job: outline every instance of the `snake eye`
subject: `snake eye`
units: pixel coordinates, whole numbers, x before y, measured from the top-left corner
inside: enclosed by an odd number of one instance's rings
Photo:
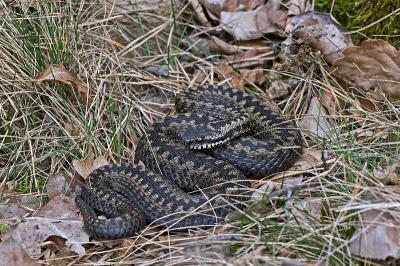
[[[200,143],[203,142],[203,138],[201,137],[200,137],[196,139],[196,142]]]

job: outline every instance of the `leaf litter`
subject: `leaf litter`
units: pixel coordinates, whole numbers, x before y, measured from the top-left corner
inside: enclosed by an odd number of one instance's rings
[[[279,1],[203,1],[191,1],[200,23],[207,27],[218,25],[208,32],[212,34],[207,38],[188,36],[190,40],[201,40],[202,46],[209,46],[208,52],[225,58],[217,68],[210,68],[212,64],[193,57],[197,67],[193,73],[185,70],[194,64],[177,56],[176,66],[167,67],[145,62],[148,71],[158,71],[155,77],[141,71],[139,63],[133,72],[124,73],[124,85],[135,91],[138,87],[129,87],[131,83],[140,86],[158,83],[156,93],[137,93],[133,98],[138,99],[135,111],[130,113],[136,120],[144,119],[147,125],[153,121],[152,113],[162,117],[171,111],[162,106],[165,102],[157,97],[161,91],[170,98],[176,88],[164,84],[166,76],[178,82],[174,83],[180,89],[188,84],[182,81],[201,82],[213,81],[213,73],[217,74],[219,82],[230,84],[242,90],[252,88],[263,99],[275,99],[285,115],[293,114],[295,121],[305,129],[313,133],[311,137],[304,134],[307,148],[303,156],[286,172],[274,175],[252,185],[259,189],[256,203],[265,193],[278,192],[284,188],[301,185],[314,175],[320,178],[320,171],[328,172],[326,164],[333,169],[344,158],[334,156],[323,159],[314,136],[318,135],[319,139],[333,139],[341,122],[346,121],[346,115],[353,115],[357,124],[353,131],[357,142],[380,133],[385,140],[391,139],[378,124],[366,130],[365,126],[368,119],[393,119],[394,114],[383,116],[380,111],[389,109],[391,105],[384,102],[385,98],[397,99],[396,76],[396,50],[380,40],[370,40],[357,47],[351,47],[350,34],[328,14],[311,12],[311,5],[306,1],[291,0],[283,4]],[[240,222],[226,223],[206,232],[200,230],[195,235],[178,233],[170,234],[159,233],[159,229],[147,228],[138,236],[118,242],[108,243],[108,248],[118,244],[118,260],[124,262],[142,256],[139,261],[149,263],[174,256],[182,261],[189,258],[198,263],[228,261],[234,265],[243,265],[247,263],[285,263],[289,265],[324,265],[326,257],[310,255],[316,260],[302,259],[302,250],[290,245],[291,240],[283,235],[279,236],[279,241],[270,241],[277,255],[271,256],[264,241],[258,241],[248,251],[243,243],[257,235],[252,224]],[[35,258],[58,259],[77,255],[82,258],[99,243],[90,239],[83,230],[77,208],[72,199],[79,191],[80,185],[90,172],[114,159],[114,154],[109,146],[98,150],[108,151],[107,157],[100,154],[95,161],[92,149],[83,161],[73,160],[72,164],[76,173],[57,172],[49,177],[47,191],[51,201],[22,222],[20,218],[31,214],[38,206],[19,212],[19,208],[10,216],[13,222],[9,225],[0,248],[1,253],[12,245],[22,259],[26,257],[18,246],[18,241],[32,244],[25,249]],[[365,258],[383,259],[396,256],[397,245],[396,216],[392,211],[375,210],[361,214],[367,223],[359,224],[349,243],[351,252]],[[276,200],[264,202],[264,216],[260,216],[257,209],[246,218],[255,219],[257,226],[267,218],[274,221],[291,220],[284,226],[291,227],[296,218],[310,235],[322,228],[319,219],[332,219],[328,214],[321,211],[331,199],[326,197],[314,198],[316,191],[308,190],[293,197],[287,196],[291,206],[276,207]],[[100,96],[99,109],[115,104],[115,110],[123,107],[124,102],[113,99],[110,105],[107,97],[114,97],[107,86],[90,89],[87,83],[78,83],[76,73],[67,71],[61,61],[58,66],[51,64],[39,75],[30,80],[38,85],[56,81],[72,86],[79,100],[83,105],[90,106],[95,94]],[[378,184],[377,194],[381,193],[380,189],[391,189],[398,181],[397,174],[398,162],[393,162],[387,161],[372,169],[365,169],[360,173],[352,169],[360,177],[368,176],[368,184]],[[64,135],[59,125],[63,125],[69,137],[80,137],[86,134],[84,126],[73,129],[78,119],[66,119],[66,114],[59,124],[51,122],[56,135]],[[276,41],[275,37],[285,38],[291,32],[296,39],[290,39],[281,64],[279,54],[281,41]],[[333,204],[340,209],[348,202],[357,204],[359,187],[352,197],[347,198],[341,194],[335,194],[344,199]],[[302,77],[315,81],[315,87],[323,87],[322,94],[312,94],[315,90],[304,85]],[[88,263],[111,261],[109,253],[103,256],[92,254]],[[143,133],[143,125],[127,129],[133,143],[131,148],[135,147],[136,130]],[[370,247],[383,244],[391,247],[390,252],[373,253]],[[114,87],[115,80],[110,80],[108,70],[95,77]],[[312,73],[318,71],[330,79],[321,86]],[[335,179],[341,189],[350,185],[345,180]],[[13,194],[16,188],[8,182],[4,191]],[[283,74],[275,77],[266,74],[266,68]],[[126,51],[136,43],[116,45]],[[238,243],[237,258],[233,259],[231,255]],[[157,49],[164,40],[161,35],[157,38]],[[102,125],[108,124],[98,117],[93,120]],[[154,102],[141,110],[143,101]],[[375,235],[383,235],[383,230],[387,234],[379,240]],[[337,228],[332,228],[331,234],[335,237]],[[324,234],[313,234],[319,238],[324,239]],[[92,114],[87,113],[88,122],[92,120]],[[0,115],[4,115],[3,108],[0,102]],[[328,238],[323,247],[331,246]],[[106,119],[114,118],[110,111]],[[15,227],[13,235],[7,231]],[[269,231],[270,226],[264,226],[263,230]],[[150,35],[136,38],[140,41]],[[108,44],[121,42],[107,40]],[[238,230],[238,234],[232,234],[231,230]],[[219,34],[225,30],[229,35]],[[287,210],[292,211],[291,215],[286,215]],[[226,250],[220,246],[230,245]],[[293,74],[285,78],[288,71]],[[346,226],[338,219],[340,226]],[[326,70],[333,64],[334,69]],[[33,236],[25,233],[33,231]],[[380,227],[375,233],[372,229]],[[330,220],[326,224],[337,222]]]

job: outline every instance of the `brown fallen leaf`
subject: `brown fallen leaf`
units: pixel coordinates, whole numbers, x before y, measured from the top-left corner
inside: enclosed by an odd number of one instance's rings
[[[311,134],[317,136],[322,139],[323,138],[330,138],[335,132],[331,123],[333,122],[330,118],[329,114],[326,109],[321,103],[320,100],[315,97],[311,99],[309,108],[304,118],[303,118],[298,122],[303,128],[308,130]]]
[[[9,266],[40,266],[41,264],[32,259],[25,251],[21,244],[16,241],[12,239],[8,239],[0,244],[0,259],[1,257],[0,265]]]
[[[68,71],[65,68],[61,61],[60,61],[58,66],[53,64],[48,65],[45,70],[43,70],[40,74],[36,76],[32,79],[30,81],[37,84],[37,85],[41,85],[41,83],[45,81],[49,81],[53,82],[55,81],[62,82],[69,85],[72,85],[71,81],[76,81],[76,73]]]
[[[7,219],[18,217],[23,217],[24,215],[29,213],[39,208],[41,203],[37,202],[37,198],[31,195],[25,195],[23,196],[12,196],[4,197],[1,202],[3,204],[11,204],[9,205],[0,205],[0,217]],[[25,204],[17,204],[20,203],[29,203],[27,202],[31,202],[33,203]],[[13,205],[12,203],[18,203]]]
[[[294,163],[292,167],[288,169],[285,173],[276,174],[271,178],[268,180],[281,183],[282,178],[283,179],[285,180],[289,177],[293,176],[297,176],[299,172],[306,171],[310,169],[314,169],[323,166],[322,155],[322,151],[315,151],[305,150],[299,159]],[[330,156],[326,158],[327,162],[327,163],[331,163],[335,161],[334,157]],[[265,182],[259,182],[261,183],[256,185],[256,186],[260,186]]]
[[[48,203],[36,211],[33,216],[36,217],[42,217],[52,219],[50,218],[65,220],[70,220],[79,219],[77,214],[80,210],[73,199],[61,194],[55,197]]]
[[[292,19],[291,24],[294,26],[291,30],[296,38],[306,38],[310,46],[321,51],[326,61],[331,64],[337,59],[342,56],[342,51],[347,47],[351,46],[352,44],[349,34],[344,34],[348,31],[334,19],[330,14],[311,11],[300,14]]]
[[[398,170],[400,167],[400,156],[399,154],[396,158],[395,162],[391,165],[385,164],[383,164],[382,168],[381,166],[374,168],[373,173],[374,177],[379,181],[384,184],[398,185],[399,181]]]
[[[58,195],[63,194],[67,196],[72,198],[80,194],[84,181],[84,180],[79,174],[73,175],[66,172],[59,172],[48,177],[47,188],[47,192],[50,200]]]
[[[221,22],[223,30],[229,33],[236,40],[242,40],[242,41],[259,39],[261,37],[265,34],[271,34],[283,37],[285,35],[283,30],[286,24],[287,11],[281,9],[282,7],[281,2],[277,0],[270,0],[265,4],[259,6],[253,10],[244,11],[240,10],[232,12],[221,11]]]
[[[396,100],[400,100],[400,52],[387,42],[379,39],[377,40],[368,40],[362,43],[361,47],[354,46],[346,48],[343,52],[344,57],[340,58],[333,62],[333,66],[337,68],[338,74],[355,85],[372,91],[376,88],[380,90],[385,96]]]
[[[243,75],[239,75],[228,63],[224,61],[220,65],[215,68],[215,72],[216,72],[220,81],[224,81],[230,78],[229,83],[232,87],[233,87],[239,90],[244,90],[244,84]]]
[[[19,184],[19,182],[17,181],[13,182],[15,181],[9,181],[8,183],[7,181],[5,188],[4,186],[0,186],[0,193],[9,194],[13,193],[14,192],[14,188],[16,188]]]
[[[263,4],[264,4],[264,0],[225,0],[223,4],[221,12],[222,11],[229,12],[233,12],[237,10],[252,10],[257,7]]]
[[[350,243],[349,247],[351,254],[362,257],[371,259],[384,260],[390,257],[396,259],[400,258],[400,228],[399,230],[400,223],[397,217],[393,216],[389,210],[388,211],[382,210],[385,203],[394,204],[390,202],[387,202],[380,197],[367,193],[363,198],[364,200],[363,205],[370,204],[377,204],[383,207],[375,208],[368,207],[362,214],[362,218],[359,222],[357,227],[349,241]]]
[[[196,19],[204,26],[210,27],[211,25],[211,24],[208,20],[206,16],[205,12],[203,8],[200,4],[198,0],[190,0],[190,3],[192,7],[195,12]]]
[[[342,121],[343,119],[343,113],[342,115],[343,110],[347,106],[345,101],[343,100],[338,96],[336,91],[327,86],[326,85],[326,89],[322,91],[321,99],[321,103],[326,107],[330,116],[331,117],[337,120]]]
[[[72,85],[77,95],[78,100],[82,103],[89,106],[93,97],[89,95],[90,87],[85,83],[79,83],[75,81],[71,80]]]
[[[291,210],[291,212],[293,216],[307,224],[311,223],[315,223],[315,219],[316,221],[320,220],[321,214],[322,204],[322,200],[319,198],[315,198],[311,199],[307,199],[303,200],[300,202],[295,204]],[[290,221],[297,224],[297,221],[293,220]]]
[[[100,167],[106,165],[110,164],[109,163],[105,157],[104,155],[100,155],[98,158],[94,159],[94,154],[92,150],[91,149],[89,153],[82,161],[74,160],[73,161],[73,166],[75,171],[85,179],[88,177],[91,172]]]
[[[13,239],[18,242],[24,247],[26,252],[31,256],[36,256],[42,253],[40,244],[44,242],[52,236],[60,237],[66,240],[65,245],[69,247],[70,250],[76,253],[81,257],[86,254],[85,250],[81,243],[89,243],[89,235],[83,230],[83,223],[79,218],[77,213],[79,209],[77,207],[73,199],[68,198],[63,195],[59,195],[51,200],[45,205],[43,210],[39,209],[33,216],[20,223],[12,230],[7,231],[3,236],[3,240]],[[37,214],[43,216],[38,218]]]
[[[78,99],[82,104],[90,105],[92,98],[89,93],[90,89],[86,83],[77,83],[77,74],[73,72],[67,71],[62,62],[60,61],[58,66],[53,64],[48,65],[45,70],[44,70],[38,75],[31,79],[30,81],[37,84],[37,85],[41,85],[41,83],[46,81],[51,82],[55,81],[64,83],[70,85],[72,85],[74,89],[77,94]]]

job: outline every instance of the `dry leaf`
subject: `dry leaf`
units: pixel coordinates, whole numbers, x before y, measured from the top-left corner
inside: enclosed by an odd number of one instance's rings
[[[362,215],[362,221],[360,221],[350,240],[350,244],[349,248],[351,253],[357,256],[373,259],[384,260],[389,257],[396,259],[398,259],[400,254],[400,230],[399,228],[400,224],[397,218],[392,216],[392,214],[388,211],[384,211],[380,209],[374,209],[368,208]],[[383,203],[385,202],[376,198],[370,194],[366,194],[362,199],[366,199],[365,205],[371,202],[376,203],[378,202]]]
[[[223,5],[222,10],[223,11],[228,12],[232,12],[242,10],[240,11],[247,10],[251,10],[263,4],[264,4],[264,0],[226,0]]]
[[[75,81],[71,80],[72,85],[74,89],[77,94],[77,97],[80,102],[88,106],[91,104],[92,97],[89,95],[90,87],[85,83],[79,83]]]
[[[361,47],[354,46],[346,48],[343,52],[345,57],[338,59],[332,65],[337,68],[338,74],[354,84],[354,85],[362,87],[365,89],[372,89],[377,88],[383,92],[386,96],[397,100],[400,99],[400,53],[395,48],[385,41],[379,39],[377,40],[368,40],[362,43]]]
[[[80,194],[84,181],[82,177],[77,174],[73,175],[66,172],[59,172],[48,177],[47,188],[47,192],[50,199],[51,199],[62,193],[67,196],[72,198]]]
[[[77,213],[78,209],[73,199],[68,198],[63,195],[59,195],[51,200],[43,207],[43,210],[39,209],[35,214],[34,217],[28,218],[23,222],[19,223],[14,229],[6,232],[3,237],[3,240],[12,239],[22,244],[28,254],[34,256],[41,254],[41,247],[40,243],[42,243],[52,236],[57,236],[66,239],[65,245],[67,246],[81,257],[86,254],[85,250],[81,244],[84,243],[89,242],[89,236],[83,229],[83,222],[79,220]],[[37,217],[37,214],[43,216],[45,217]],[[63,220],[64,217],[68,220]]]
[[[0,186],[0,193],[6,194],[10,194],[14,192],[14,188],[18,186],[19,184],[19,182],[17,181],[13,182],[15,181],[9,181],[8,183],[7,181],[5,188],[3,187],[5,186]]]
[[[289,94],[289,89],[292,87],[286,81],[277,79],[279,80],[273,80],[270,85],[266,91],[266,95],[267,94],[269,99],[271,100],[280,98]]]
[[[88,177],[91,172],[100,167],[109,164],[104,155],[100,155],[99,157],[94,160],[94,154],[92,150],[91,149],[89,153],[82,161],[74,160],[73,161],[73,166],[75,171],[85,179]]]
[[[195,12],[195,16],[196,18],[203,26],[207,26],[207,27],[211,26],[211,24],[208,20],[204,11],[202,5],[201,6],[198,0],[190,0],[190,3]]]
[[[286,21],[287,11],[282,11],[280,2],[276,0],[270,0],[264,5],[262,5],[253,10],[243,11],[227,12],[221,11],[221,24],[223,24],[223,30],[224,30],[234,37],[235,40],[240,40],[244,41],[249,40],[257,40],[265,34],[273,34],[279,36],[284,36],[283,28],[285,27]]]
[[[82,104],[90,105],[91,100],[92,98],[89,93],[90,88],[84,83],[78,83],[76,79],[77,78],[77,74],[73,72],[67,71],[61,61],[60,61],[58,66],[52,64],[48,65],[44,71],[29,81],[36,83],[37,85],[41,85],[42,82],[47,81],[52,82],[56,81],[64,83],[70,85],[72,85],[74,89],[77,94],[78,99]]]
[[[397,185],[398,183],[399,178],[398,176],[397,169],[400,168],[400,155],[398,155],[395,162],[391,165],[384,164],[383,167],[378,167],[374,168],[373,173],[375,178],[379,181],[384,184],[388,184]]]
[[[306,38],[310,45],[312,47],[321,51],[326,61],[331,64],[337,59],[341,57],[343,49],[352,45],[351,39],[349,34],[344,34],[348,31],[341,25],[329,14],[311,11],[310,12],[306,12],[294,17],[291,23],[294,36],[298,38]]]
[[[0,265],[9,266],[40,266],[41,264],[32,259],[25,251],[21,244],[16,241],[12,239],[8,239],[8,240],[1,243],[0,246],[0,259],[1,257]]]
[[[343,117],[342,115],[342,111],[346,106],[346,102],[336,95],[335,89],[331,91],[328,86],[322,93],[322,97],[321,102],[327,109],[330,116],[331,117],[340,121],[342,121]]]
[[[61,61],[60,61],[58,66],[56,65],[51,64],[47,66],[45,70],[37,76],[36,76],[32,79],[30,81],[35,83],[40,86],[42,82],[47,81],[53,82],[56,81],[71,85],[71,81],[76,81],[76,73],[67,71]]]
[[[306,199],[301,201],[300,203],[296,203],[291,210],[293,215],[299,220],[300,220],[307,224],[311,222],[315,222],[315,220],[320,220],[321,214],[322,205],[322,201],[319,197],[314,199]],[[296,223],[297,225],[297,221],[292,220],[291,222]]]
[[[4,205],[0,205],[0,217],[7,219],[18,217],[23,217],[24,215],[33,211],[40,207],[40,203],[36,202],[37,198],[31,195],[26,195],[24,196],[14,196],[4,197],[1,202],[3,204],[8,203],[6,204],[17,203],[21,203],[34,202],[32,203],[26,204]]]
[[[36,217],[42,217],[52,219],[50,218],[65,220],[78,220],[78,216],[77,214],[80,210],[73,199],[61,194],[51,199],[51,201],[36,211],[33,216]]]
[[[304,118],[301,119],[299,123],[302,127],[308,130],[312,135],[316,135],[321,138],[330,138],[335,132],[331,124],[330,125],[331,120],[328,120],[330,116],[326,109],[316,97],[311,100],[309,108]]]
[[[216,72],[220,81],[224,81],[230,78],[229,83],[233,87],[239,90],[244,90],[244,84],[243,75],[238,75],[228,63],[224,61],[220,65],[215,68],[215,72]]]

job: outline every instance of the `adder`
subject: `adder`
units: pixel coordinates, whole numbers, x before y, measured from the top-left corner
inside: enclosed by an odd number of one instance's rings
[[[262,177],[287,169],[300,154],[302,142],[299,130],[281,115],[251,95],[233,88],[209,85],[191,88],[177,95],[175,106],[179,114],[169,116],[149,127],[138,143],[135,153],[134,164],[127,163],[111,164],[93,171],[86,180],[81,195],[76,197],[76,202],[82,212],[85,228],[92,236],[102,239],[117,239],[131,236],[150,223],[183,230],[193,227],[202,228],[214,225],[230,211],[244,208],[246,198],[250,185],[246,177]],[[108,219],[99,219],[97,215],[105,215]],[[137,165],[140,160],[146,167]]]

